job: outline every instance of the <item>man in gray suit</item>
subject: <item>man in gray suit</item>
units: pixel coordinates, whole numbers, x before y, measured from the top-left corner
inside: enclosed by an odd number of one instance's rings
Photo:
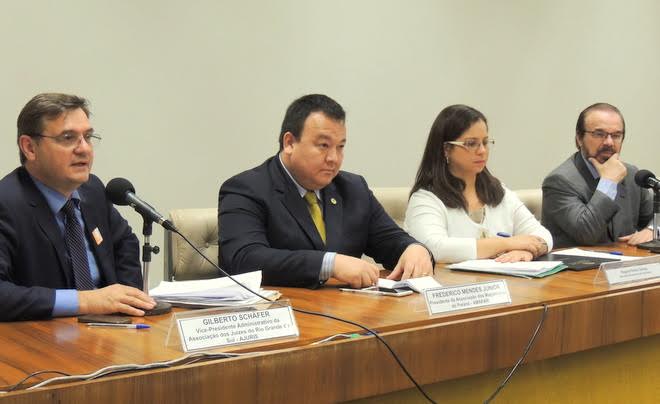
[[[548,175],[542,184],[543,196],[542,224],[552,233],[556,247],[603,244],[619,241],[634,245],[651,240],[654,236],[648,226],[653,214],[652,199],[650,191],[635,184],[634,177],[638,169],[620,159],[620,153],[625,134],[625,122],[621,113],[615,106],[605,103],[597,103],[586,108],[577,119],[575,140],[578,151]]]

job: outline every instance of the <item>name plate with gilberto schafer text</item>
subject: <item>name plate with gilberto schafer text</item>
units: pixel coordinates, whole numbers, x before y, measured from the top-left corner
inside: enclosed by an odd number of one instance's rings
[[[289,337],[297,337],[299,332],[291,306],[287,304],[281,305],[277,304],[265,309],[257,309],[253,308],[236,311],[230,311],[212,310],[209,314],[202,315],[181,317],[176,320],[180,335],[183,350],[187,352],[203,349],[208,349],[234,345],[253,343],[266,340]]]
[[[511,299],[510,294],[505,280],[490,281],[470,284],[429,289],[424,291],[424,295],[430,315],[434,315],[448,312],[502,304],[511,304]]]

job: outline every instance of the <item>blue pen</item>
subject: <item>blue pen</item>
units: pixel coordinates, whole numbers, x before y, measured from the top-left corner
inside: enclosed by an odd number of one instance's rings
[[[102,327],[113,328],[136,329],[146,329],[150,328],[150,326],[146,324],[123,324],[101,323],[87,323],[87,326],[93,328]]]
[[[502,237],[510,237],[512,236],[508,233],[504,232],[499,232],[498,231],[497,236]]]
[[[608,253],[614,255],[623,256],[623,253],[619,251],[608,251]]]

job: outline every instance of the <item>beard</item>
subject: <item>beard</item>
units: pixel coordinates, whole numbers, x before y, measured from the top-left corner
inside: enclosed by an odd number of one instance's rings
[[[602,164],[608,160],[614,154],[618,152],[611,146],[604,146],[606,145],[602,146],[597,149],[595,154],[590,154],[586,155],[586,159],[594,157],[598,162]]]

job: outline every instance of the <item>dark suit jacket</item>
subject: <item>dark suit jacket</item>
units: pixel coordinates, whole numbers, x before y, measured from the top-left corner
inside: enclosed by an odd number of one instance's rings
[[[2,305],[0,321],[46,318],[51,315],[55,297],[55,289],[75,289],[72,269],[62,233],[46,200],[22,166],[0,180],[0,301]],[[103,183],[94,175],[78,189],[81,199],[81,211],[86,226],[85,232],[96,259],[101,277],[102,286],[118,283],[142,288],[138,241],[128,224],[106,198]],[[98,246],[90,234],[97,227],[104,240]]]
[[[358,257],[367,254],[388,268],[393,268],[406,247],[416,241],[394,223],[370,191],[365,180],[361,176],[341,171],[321,193],[326,231],[327,246],[323,243],[312,220],[306,204],[282,166],[277,155],[257,167],[232,177],[221,186],[219,194],[219,221],[220,263],[230,275],[262,269],[263,284],[312,287],[318,286],[323,255],[327,251]]]
[[[653,215],[652,197],[649,191],[636,185],[634,178],[637,168],[632,165],[625,163],[627,174],[623,181],[618,184],[616,197],[614,201],[604,194],[596,191],[598,180],[593,177],[581,155],[578,151],[547,176],[543,183],[542,223],[552,234],[556,247],[603,244],[617,241],[618,237],[630,234],[648,225]]]

